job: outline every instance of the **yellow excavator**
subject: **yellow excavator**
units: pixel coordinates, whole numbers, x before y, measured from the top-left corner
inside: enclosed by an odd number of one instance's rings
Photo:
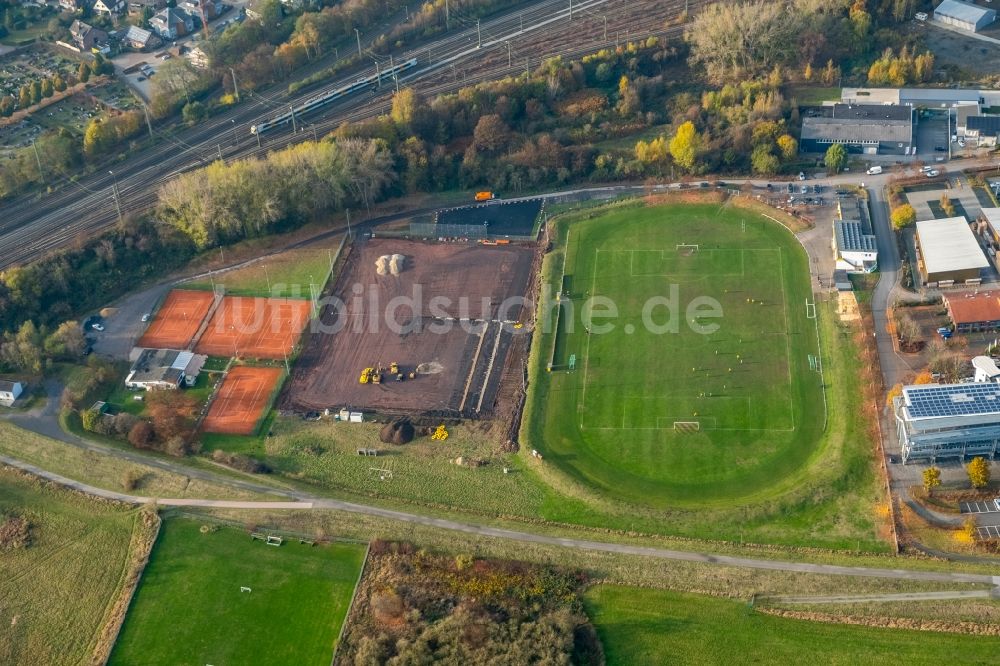
[[[359,383],[364,384],[368,384],[372,380],[374,372],[374,368],[368,367],[363,369],[359,378]]]

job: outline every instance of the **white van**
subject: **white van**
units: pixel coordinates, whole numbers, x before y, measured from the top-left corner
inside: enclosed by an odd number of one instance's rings
[[[917,12],[914,16],[915,19],[922,22],[927,20],[928,18],[928,14],[924,12]]]
[[[882,166],[873,166],[866,170],[867,175],[875,175],[882,174],[883,170]]]

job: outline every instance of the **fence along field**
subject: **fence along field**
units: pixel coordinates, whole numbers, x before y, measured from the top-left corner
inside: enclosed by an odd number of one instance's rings
[[[226,296],[219,306],[197,344],[196,352],[214,356],[235,356],[278,360],[292,354],[303,329],[309,320],[312,304],[310,300]]]
[[[570,229],[565,261],[565,280],[570,293],[559,296],[563,305],[549,374],[541,363],[544,398],[541,422],[534,425],[532,445],[572,476],[615,495],[658,506],[746,496],[763,491],[803,465],[817,447],[824,422],[821,378],[809,365],[809,355],[818,355],[815,321],[807,319],[805,305],[810,293],[805,253],[786,230],[751,213],[712,205],[674,205],[612,211],[592,220],[578,221]],[[587,333],[580,317],[584,300],[593,295],[610,298],[620,311],[611,334]],[[672,297],[676,287],[677,333],[651,334],[642,321],[643,307],[651,297]],[[707,336],[692,330],[686,314],[687,305],[697,297],[710,297],[722,304],[722,318],[700,320],[720,327]],[[666,323],[666,308],[652,310],[655,324]]]
[[[215,296],[210,292],[174,289],[169,293],[144,334],[136,344],[141,347],[164,349],[186,349],[193,339],[210,309]]]
[[[202,429],[207,432],[249,435],[254,433],[265,414],[284,376],[284,369],[275,367],[262,367],[236,366],[228,372],[211,405],[202,425]]]

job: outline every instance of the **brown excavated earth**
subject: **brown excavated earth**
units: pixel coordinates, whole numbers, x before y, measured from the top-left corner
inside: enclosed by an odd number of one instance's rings
[[[360,240],[352,249],[332,293],[344,307],[328,304],[323,309],[319,326],[312,327],[283,399],[283,408],[298,411],[347,408],[396,413],[455,413],[461,409],[467,383],[470,387],[464,407],[491,406],[501,379],[513,329],[496,320],[519,321],[524,317],[520,300],[510,308],[501,307],[506,298],[527,294],[534,265],[535,247],[507,245],[492,246],[464,243],[442,243],[392,239]],[[416,378],[398,382],[387,375],[381,385],[359,384],[361,369],[379,365],[386,367],[396,361],[405,375],[416,371]],[[405,260],[400,275],[377,275],[376,262],[380,255],[404,254]],[[487,374],[487,359],[497,349],[492,371]],[[387,325],[386,311],[400,327]],[[402,296],[414,300],[403,303],[397,301]]]

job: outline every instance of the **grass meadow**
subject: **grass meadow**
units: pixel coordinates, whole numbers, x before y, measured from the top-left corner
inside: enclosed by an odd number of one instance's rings
[[[603,644],[608,666],[633,666],[674,664],[697,665],[746,663],[883,664],[993,663],[1000,648],[1000,638],[934,632],[833,624],[772,616],[753,611],[746,602],[670,591],[600,585],[592,588],[585,595],[585,606]]]
[[[91,663],[103,628],[109,619],[112,608],[122,591],[133,533],[137,526],[137,510],[88,498],[7,470],[0,470],[0,516],[13,512],[30,521],[31,544],[26,548],[0,552],[0,646],[0,663],[49,665]]]
[[[819,356],[816,322],[806,317],[805,301],[811,299],[806,254],[786,230],[746,211],[705,204],[622,209],[573,225],[567,242],[552,372],[540,377],[546,398],[530,424],[536,449],[576,480],[607,495],[659,507],[724,502],[752,496],[803,468],[818,445],[825,419],[821,376],[810,367],[809,356]],[[603,298],[618,316],[587,325],[587,302]],[[712,307],[718,305],[717,318],[699,318],[696,313]]]
[[[290,250],[265,257],[246,266],[217,274],[214,278],[215,285],[224,285],[227,295],[261,297],[310,298],[310,279],[316,291],[321,290],[330,272],[330,260],[337,248],[335,243],[331,249],[306,249]],[[200,279],[183,285],[184,289],[211,290],[214,283],[209,279]]]
[[[313,546],[289,540],[279,547],[269,546],[234,528],[220,528],[202,534],[200,522],[178,518],[165,521],[109,663],[114,664],[172,664],[176,665],[231,664],[293,664],[327,666],[332,658],[335,642],[347,613],[364,558],[364,545],[339,543]],[[241,592],[243,586],[252,588],[251,593]]]

